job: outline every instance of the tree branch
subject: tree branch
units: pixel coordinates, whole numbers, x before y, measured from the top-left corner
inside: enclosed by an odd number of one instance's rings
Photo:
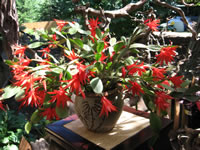
[[[130,3],[128,4],[124,7],[120,9],[116,10],[105,10],[103,13],[105,18],[110,18],[110,19],[122,17],[129,16],[130,18],[130,13],[138,9],[144,5],[148,0],[141,0],[136,3]],[[198,40],[198,35],[197,33],[188,22],[183,11],[179,8],[171,5],[165,2],[163,2],[159,0],[152,1],[160,6],[168,8],[173,10],[177,12],[182,18],[182,20],[187,27],[190,31],[192,33],[192,37],[196,40]],[[74,9],[75,12],[83,15],[84,16],[89,16],[87,15],[102,17],[102,10],[96,10],[87,6],[76,6]],[[182,0],[183,3],[187,5],[191,5],[186,3],[184,2],[186,1]]]
[[[112,18],[110,19],[115,18],[121,17],[128,16],[130,15],[128,14],[138,9],[144,5],[147,1],[148,0],[141,0],[136,3],[130,3],[128,4],[124,7],[120,9],[116,10],[108,10],[104,11],[104,12],[105,17]],[[88,13],[88,15],[97,16],[101,16],[101,12],[100,10],[96,10],[92,8],[88,8],[85,6],[76,6],[74,10],[76,13],[83,14]]]
[[[179,8],[171,5],[165,2],[161,2],[160,0],[154,0],[155,3],[163,7],[169,8],[177,12],[178,14],[179,12],[179,14],[182,18],[182,20],[187,27],[191,32],[192,33],[192,37],[197,40],[198,40],[198,35],[196,31],[191,27],[187,20],[183,11],[181,11],[183,10]]]
[[[181,0],[181,1],[186,7],[190,7],[195,5],[193,4],[188,4],[184,1],[186,0]]]

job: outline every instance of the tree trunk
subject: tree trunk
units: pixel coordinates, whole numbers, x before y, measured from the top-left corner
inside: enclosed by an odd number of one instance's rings
[[[18,24],[18,17],[17,13],[15,0],[0,0],[0,33],[3,37],[3,39],[4,40],[0,41],[0,88],[4,87],[7,83],[10,75],[8,66],[3,62],[2,55],[4,59],[13,59],[13,54],[12,56],[13,50],[13,45],[17,44],[18,42],[19,37],[18,33],[19,29]]]
[[[19,29],[18,22],[18,17],[17,13],[16,4],[15,0],[1,0],[0,3],[0,33],[2,34],[3,38],[3,50],[2,50],[2,47],[0,50],[0,54],[2,54],[2,52],[4,50],[9,60],[13,58],[12,51],[13,51],[12,46],[18,43],[19,36],[18,33]]]

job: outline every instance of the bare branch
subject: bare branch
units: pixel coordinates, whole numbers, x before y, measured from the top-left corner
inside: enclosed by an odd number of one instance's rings
[[[197,40],[198,38],[197,32],[194,30],[188,22],[183,11],[181,11],[183,10],[179,8],[171,5],[165,2],[161,2],[160,0],[155,0],[154,2],[159,5],[163,7],[169,8],[177,12],[178,14],[179,12],[179,14],[182,18],[182,20],[187,27],[191,32],[192,33],[192,37]]]
[[[117,10],[113,10],[109,11],[109,10],[104,11],[104,13],[105,17],[112,18],[110,19],[115,18],[121,17],[128,16],[130,15],[128,14],[138,9],[144,5],[148,0],[141,0],[136,3],[130,3],[126,5],[126,6],[122,8]],[[85,6],[76,6],[74,10],[77,13],[83,14],[88,13],[88,15],[97,16],[101,16],[101,12],[100,10],[96,10],[92,8],[88,8]]]
[[[190,7],[195,5],[193,4],[188,4],[184,1],[186,0],[181,0],[181,1],[186,7]]]

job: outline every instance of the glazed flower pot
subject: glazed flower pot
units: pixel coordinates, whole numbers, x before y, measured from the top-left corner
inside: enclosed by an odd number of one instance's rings
[[[76,96],[75,101],[75,110],[79,118],[86,128],[91,131],[96,132],[106,132],[112,130],[114,127],[122,112],[123,105],[124,103],[122,97],[122,93],[120,90],[116,89],[115,90],[108,92],[108,96],[107,97],[117,109],[117,111],[113,111],[108,113],[108,116],[105,115],[101,116],[100,115],[101,110],[102,106],[101,101],[101,96],[98,96],[94,94],[87,94],[85,99],[82,99],[84,98],[80,96]]]

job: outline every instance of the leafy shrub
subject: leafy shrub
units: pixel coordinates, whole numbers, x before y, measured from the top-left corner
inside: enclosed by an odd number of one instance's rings
[[[75,6],[72,2],[73,1],[59,0],[53,0],[47,1],[47,0],[41,5],[41,9],[40,11],[41,15],[40,20],[45,21],[47,21],[55,19],[72,20],[71,19],[73,16],[74,15],[73,10]]]
[[[18,13],[18,20],[20,24],[27,22],[47,21],[57,18],[58,19],[68,19],[72,17],[72,13],[74,6],[72,2],[71,1],[59,0],[33,0],[35,1],[29,0],[16,0],[16,5]]]
[[[33,0],[35,1],[29,0],[16,0],[16,4],[18,15],[18,20],[20,24],[27,22],[33,22],[40,21],[41,15],[41,4],[42,4],[46,1],[44,0]]]
[[[19,113],[13,110],[10,110],[6,111],[0,111],[0,150],[17,150],[22,136],[23,134],[28,141],[34,141],[39,138],[39,137],[44,136],[43,129],[45,125],[45,124],[44,120],[40,125],[36,125],[33,129],[34,129],[30,134],[26,134],[24,130],[24,127],[27,120],[25,115],[24,114],[19,112]]]

